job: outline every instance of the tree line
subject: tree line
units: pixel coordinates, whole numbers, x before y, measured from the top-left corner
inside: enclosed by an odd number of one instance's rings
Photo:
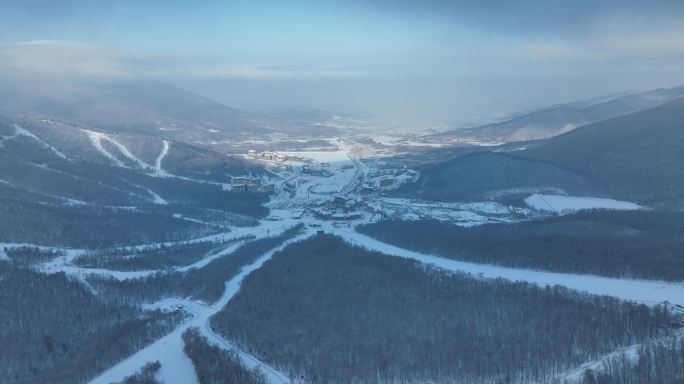
[[[598,210],[545,219],[507,224],[489,224],[471,227],[462,227],[433,220],[412,221],[390,220],[362,226],[358,230],[379,240],[409,249],[461,260],[520,268],[536,268],[559,272],[595,274],[604,276],[679,281],[684,281],[684,213],[655,211],[619,212]]]
[[[254,370],[247,369],[234,352],[223,349],[209,343],[207,339],[199,333],[198,328],[190,328],[182,336],[184,344],[184,352],[192,361],[200,384],[266,384],[267,382],[263,375],[258,369]]]
[[[0,347],[0,382],[7,384],[41,383],[60,384],[82,383],[174,328],[181,320],[181,314],[164,314],[158,311],[144,312],[135,307],[108,302],[88,292],[81,283],[71,281],[63,274],[45,275],[15,263],[0,262]]]

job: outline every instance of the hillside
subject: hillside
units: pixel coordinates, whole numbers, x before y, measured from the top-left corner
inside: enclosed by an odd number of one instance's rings
[[[470,154],[446,161],[425,166],[421,170],[421,179],[416,183],[407,185],[395,193],[399,195],[439,201],[479,201],[500,198],[508,195],[527,194],[539,192],[547,192],[579,194],[594,192],[590,182],[576,173],[552,165],[526,159],[506,153],[485,152]]]
[[[676,99],[684,96],[684,86],[674,88],[658,89],[641,93],[609,96],[571,103],[552,106],[531,112],[505,121],[464,129],[452,130],[432,136],[435,139],[448,139],[453,140],[500,143],[543,139],[556,136],[588,124],[602,121],[622,115],[650,108]]]
[[[451,201],[500,198],[504,196],[545,191],[575,195],[610,197],[637,202],[650,206],[669,206],[682,207],[684,203],[684,144],[684,97],[658,106],[585,126],[556,137],[531,143],[522,149],[503,146],[494,151],[467,154],[422,166],[420,182],[400,189],[396,195],[444,201]]]
[[[235,193],[225,190],[222,183],[228,183],[231,175],[260,170],[246,162],[187,144],[165,141],[150,137],[107,134],[67,125],[47,122],[43,125],[24,120],[1,119],[0,124],[0,212],[3,218],[0,222],[0,241],[13,241],[73,245],[114,244],[133,241],[163,241],[214,232],[227,224],[236,225],[252,224],[269,211],[261,205],[268,199],[264,195]]]
[[[0,113],[12,117],[32,117],[53,119],[116,133],[132,133],[193,142],[208,142],[248,136],[252,138],[271,133],[277,128],[284,128],[276,118],[247,112],[232,108],[166,83],[155,81],[123,80],[87,80],[62,82],[54,79],[43,79],[22,83],[4,81],[0,83]]]
[[[659,106],[590,125],[557,137],[517,154],[531,160],[552,164],[601,182],[607,193],[615,197],[647,203],[684,202],[684,141],[684,97]]]
[[[556,108],[534,112],[506,121],[482,126],[455,132],[458,135],[462,135],[473,140],[500,142],[518,141],[522,141],[546,138],[561,133],[566,132],[589,122],[589,119],[583,114],[581,110],[566,106],[562,106]]]

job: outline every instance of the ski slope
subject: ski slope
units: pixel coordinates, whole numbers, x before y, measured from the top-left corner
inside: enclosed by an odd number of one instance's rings
[[[411,259],[446,270],[464,272],[486,278],[502,278],[514,281],[525,281],[542,286],[551,286],[558,285],[580,291],[598,295],[609,295],[620,299],[652,305],[668,300],[674,303],[684,303],[684,284],[654,281],[611,278],[589,275],[570,274],[503,267],[499,266],[466,262],[429,255],[400,248],[358,233],[349,228],[336,228],[328,225],[327,230],[340,236],[347,241],[353,244],[389,255]]]
[[[162,167],[162,163],[169,151],[170,147],[169,141],[163,139],[162,144],[162,149],[158,156],[156,157],[155,162],[154,168],[156,175],[162,177],[169,175],[164,171]]]
[[[170,272],[186,272],[192,269],[204,268],[216,259],[229,255],[242,245],[249,238],[259,239],[269,236],[276,236],[281,234],[287,229],[295,225],[290,221],[278,223],[266,221],[262,226],[242,228],[230,232],[174,243],[164,243],[167,246],[193,244],[206,241],[227,242],[234,242],[220,251],[207,256],[190,265],[172,268]],[[42,264],[37,269],[46,274],[64,273],[86,283],[86,276],[99,276],[122,281],[146,277],[161,272],[169,272],[169,270],[148,270],[122,271],[99,268],[90,268],[73,265],[73,259],[86,251],[45,247],[41,248],[67,252],[67,256],[61,256]],[[133,254],[137,251],[161,246],[162,243],[116,248],[118,250]],[[6,254],[0,252],[0,260]]]
[[[68,157],[65,154],[28,131],[16,124],[14,124],[15,132],[15,136],[23,136],[28,137],[36,141],[44,148],[49,150],[58,157],[68,161]]]
[[[578,197],[558,195],[534,194],[525,199],[525,203],[530,207],[537,210],[558,213],[568,213],[581,210],[598,209],[627,210],[631,210],[642,209],[639,205],[629,202],[621,201],[610,199],[590,197]]]

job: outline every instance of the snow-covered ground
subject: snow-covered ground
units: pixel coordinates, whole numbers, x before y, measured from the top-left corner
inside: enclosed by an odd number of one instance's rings
[[[434,202],[408,199],[382,197],[378,201],[384,212],[389,215],[399,217],[405,220],[434,219],[442,221],[446,221],[461,226],[469,226],[478,225],[495,222],[510,222],[520,220],[515,218],[509,208],[496,202],[464,203]],[[529,212],[519,211],[516,215],[524,215]]]
[[[167,154],[168,154],[170,147],[169,141],[163,139],[162,144],[162,149],[158,156],[157,157],[156,156],[154,169],[155,173],[159,176],[168,176],[168,174],[164,171],[162,167],[162,163]]]
[[[590,369],[595,372],[601,372],[611,360],[624,358],[632,364],[637,363],[639,351],[645,344],[635,344],[627,347],[620,348],[605,355],[598,359],[585,363],[558,376],[559,382],[565,384],[573,384],[580,383],[586,370]],[[661,343],[665,340],[669,340],[670,335],[661,338],[648,341],[647,344],[657,343]],[[680,340],[684,337],[684,333],[680,329],[674,336]]]
[[[68,160],[68,157],[63,153],[54,147],[50,145],[41,139],[14,123],[15,132],[15,136],[25,136],[30,138],[38,142],[43,148],[48,149],[54,154],[59,157],[65,160]]]
[[[203,241],[219,241],[223,243],[234,241],[219,252],[209,254],[195,263],[181,267],[174,267],[169,271],[178,272],[184,272],[196,268],[203,268],[216,259],[230,254],[243,244],[245,238],[262,238],[268,236],[277,236],[295,224],[291,219],[280,222],[265,222],[263,226],[256,227],[240,228],[228,233],[208,237]],[[99,276],[111,278],[121,281],[140,278],[167,271],[155,270],[120,271],[107,269],[80,267],[73,264],[74,258],[84,253],[84,250],[67,250],[66,256],[60,256],[37,267],[43,273],[52,274],[62,272],[85,283],[86,276]],[[159,244],[150,244],[128,247],[118,249],[132,253],[143,249],[161,245]],[[201,240],[196,239],[185,242],[172,243],[178,245],[195,243]],[[47,249],[62,250],[59,248],[45,248]]]
[[[182,334],[191,327],[198,327],[205,336],[215,345],[235,351],[243,363],[249,368],[259,368],[267,378],[270,383],[289,384],[290,380],[287,376],[250,354],[240,350],[232,343],[224,339],[210,328],[210,318],[224,307],[237,293],[244,278],[252,272],[258,269],[278,251],[284,249],[288,244],[307,238],[313,234],[309,231],[292,239],[265,253],[250,265],[246,266],[234,277],[227,281],[225,289],[220,299],[213,306],[207,306],[202,303],[181,299],[166,299],[159,303],[148,304],[146,308],[168,307],[172,305],[179,305],[193,315],[192,319],[177,328],[169,334],[147,346],[104,372],[90,382],[90,384],[106,384],[121,381],[127,376],[139,371],[144,365],[150,362],[159,361],[162,366],[156,377],[165,384],[196,384],[198,380],[191,361],[183,351]]]
[[[189,244],[206,241],[224,242],[233,241],[219,252],[209,253],[192,265],[174,268],[175,271],[185,271],[195,268],[204,268],[218,257],[228,257],[242,244],[246,236],[257,238],[276,235],[299,223],[307,224],[307,232],[267,252],[228,281],[223,295],[215,305],[209,307],[203,303],[179,298],[170,298],[146,305],[148,309],[181,307],[193,317],[169,334],[144,348],[102,373],[92,383],[108,383],[119,381],[141,369],[146,363],[159,360],[162,365],[158,378],[167,384],[182,383],[197,383],[197,378],[191,362],[183,351],[182,333],[190,327],[197,327],[215,345],[235,351],[246,367],[261,369],[271,383],[290,383],[289,378],[214,332],[210,326],[209,319],[228,303],[239,290],[242,281],[247,275],[261,267],[274,253],[292,242],[308,237],[318,228],[340,236],[347,241],[388,255],[413,259],[425,264],[451,271],[460,271],[484,278],[502,278],[514,281],[525,281],[543,286],[559,285],[593,294],[606,295],[652,305],[668,300],[674,303],[684,303],[684,284],[639,280],[621,279],[511,268],[458,261],[412,251],[387,244],[356,232],[350,227],[336,227],[332,221],[317,220],[309,210],[309,203],[325,201],[338,194],[353,196],[357,181],[372,173],[368,165],[355,157],[354,149],[340,140],[332,140],[338,147],[337,151],[280,152],[291,157],[311,159],[319,163],[328,163],[325,176],[303,174],[300,168],[274,170],[280,177],[277,193],[267,205],[272,210],[268,218],[261,221],[257,227],[235,228],[231,231],[165,245]],[[562,213],[591,208],[640,209],[639,205],[615,200],[545,194],[533,194],[524,201],[533,209],[512,209],[496,202],[466,203],[446,203],[379,197],[370,203],[369,208],[377,207],[383,211],[405,219],[421,219],[430,218],[448,221],[460,225],[476,225],[492,222],[512,222],[535,211]],[[185,178],[169,174],[161,166],[169,151],[169,141],[163,141],[161,150],[151,167],[136,158],[121,144],[101,133],[87,131],[93,145],[116,165],[127,167],[122,160],[136,163],[153,176]],[[72,261],[85,251],[65,249],[65,254],[36,268],[45,273],[63,272],[87,285],[86,275],[100,275],[122,280],[142,277],[158,272],[141,270],[125,272],[74,266]],[[131,253],[161,244],[142,244],[118,249]],[[115,155],[101,145],[104,139],[118,149]],[[364,211],[358,223],[373,220],[374,214]],[[164,198],[147,189],[153,201],[163,205]],[[281,189],[286,181],[296,187],[292,194]],[[0,243],[0,261],[7,258]],[[629,352],[631,347],[620,352]]]
[[[609,199],[590,197],[578,197],[558,195],[540,194],[534,194],[525,199],[525,203],[532,208],[541,211],[560,213],[569,213],[581,210],[596,209],[631,210],[641,209],[642,207],[634,203]]]
[[[684,283],[674,283],[655,281],[609,278],[591,275],[584,275],[511,268],[453,260],[403,249],[377,240],[356,232],[349,228],[338,228],[328,225],[325,230],[340,236],[351,243],[389,255],[413,259],[423,263],[443,269],[454,271],[459,271],[486,278],[502,278],[514,281],[525,281],[542,286],[551,286],[558,285],[592,294],[613,296],[621,299],[654,305],[667,300],[674,303],[684,303]]]
[[[339,150],[335,151],[294,151],[276,152],[285,155],[289,157],[311,159],[317,162],[322,163],[328,163],[349,162],[349,157],[347,151],[343,150]]]

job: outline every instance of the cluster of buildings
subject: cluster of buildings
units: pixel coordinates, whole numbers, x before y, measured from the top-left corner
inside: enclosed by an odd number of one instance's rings
[[[413,182],[417,180],[420,174],[415,170],[402,167],[403,168],[378,170],[367,174],[360,186],[359,193],[364,197],[368,197],[373,196],[383,191],[395,189],[407,182]]]
[[[328,177],[333,174],[328,170],[330,164],[326,163],[317,163],[309,162],[309,164],[302,166],[302,173],[314,176],[323,177]]]
[[[252,158],[257,159],[273,161],[278,162],[285,162],[288,158],[288,156],[283,154],[272,152],[266,151],[268,152],[259,152],[253,149],[247,151],[247,155]]]
[[[360,219],[365,205],[363,201],[359,199],[350,198],[340,195],[313,206],[311,209],[315,216],[321,219],[344,221]]]
[[[231,178],[231,191],[238,192],[252,192],[273,193],[275,192],[275,188],[274,184],[265,182],[262,178],[258,177],[246,176],[237,176]]]

